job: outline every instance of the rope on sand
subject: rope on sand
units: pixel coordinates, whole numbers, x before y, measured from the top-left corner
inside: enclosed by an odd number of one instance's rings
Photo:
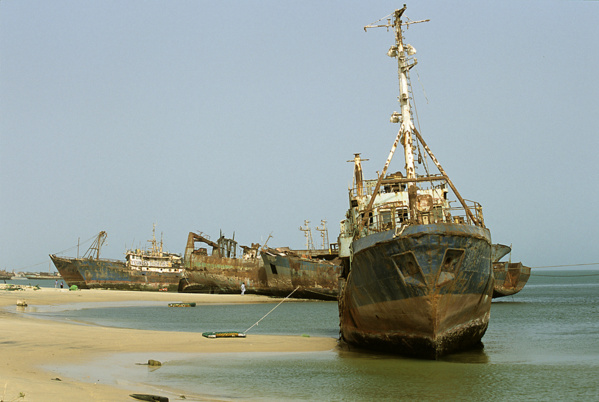
[[[245,331],[243,332],[246,333],[255,326],[273,311],[290,297],[293,293],[299,289],[299,286],[298,286],[288,295],[279,303],[265,315],[250,327]]]

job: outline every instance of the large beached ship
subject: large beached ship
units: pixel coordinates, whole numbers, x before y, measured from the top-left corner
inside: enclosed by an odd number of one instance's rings
[[[231,294],[240,293],[242,283],[247,293],[262,294],[270,294],[262,260],[259,255],[260,244],[252,244],[251,247],[240,246],[243,251],[241,257],[237,256],[238,243],[232,238],[227,238],[221,233],[218,240],[214,242],[207,235],[190,232],[188,238],[184,256],[185,273],[179,284],[179,292],[204,293],[218,293]]]
[[[322,247],[317,249],[315,246],[308,220],[304,220],[304,226],[298,228],[305,233],[306,241],[306,250],[293,250],[288,247],[270,248],[262,248],[261,253],[264,264],[268,285],[273,295],[283,297],[291,294],[291,297],[327,300],[337,300],[339,289],[338,283],[341,270],[341,262],[338,256],[338,243],[329,244],[328,230],[326,226],[326,220],[321,220],[321,226],[317,226],[316,230],[320,232],[322,239]]]
[[[328,250],[311,250],[297,251],[285,248],[268,248],[261,251],[266,276],[269,289],[274,296],[284,297],[293,292],[293,297],[302,298],[328,300],[337,300],[338,294],[338,281],[341,270],[340,262],[336,252]]]
[[[387,54],[398,62],[400,112],[392,113],[391,123],[401,123],[396,138],[382,171],[376,180],[363,180],[360,154],[354,155],[354,184],[349,193],[349,209],[341,226],[339,246],[344,268],[339,298],[340,332],[341,341],[353,346],[425,358],[435,359],[445,354],[482,345],[481,340],[488,326],[493,288],[493,276],[491,266],[491,234],[485,226],[480,204],[464,200],[416,128],[412,118],[412,101],[408,73],[416,63],[414,47],[404,43],[402,26],[424,21],[401,21],[406,5],[389,16],[385,22],[372,24],[364,28],[384,27],[393,29],[396,39]],[[386,173],[396,148],[400,143],[404,148],[405,172]],[[437,166],[438,174],[429,173],[428,158]],[[421,162],[424,174],[416,174],[416,161]],[[450,202],[450,189],[457,200]]]
[[[176,291],[183,274],[182,259],[181,255],[163,251],[162,239],[158,244],[154,230],[150,249],[142,249],[128,250],[124,261],[100,258],[100,250],[107,236],[106,232],[102,231],[96,237],[94,241],[82,258],[72,258],[49,255],[56,268],[69,287],[75,285],[81,289],[91,289],[95,288],[108,289],[153,291],[165,290]]]

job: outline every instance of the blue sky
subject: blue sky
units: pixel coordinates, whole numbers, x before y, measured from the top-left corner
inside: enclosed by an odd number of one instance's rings
[[[394,37],[383,28],[364,32],[363,27],[401,7],[403,2],[379,1],[125,1],[1,1],[0,6],[0,269],[48,270],[49,254],[65,250],[103,230],[109,234],[102,256],[121,259],[126,248],[145,246],[155,222],[169,252],[183,252],[188,231],[201,231],[216,240],[221,229],[244,244],[263,243],[272,232],[269,245],[302,248],[306,244],[299,228],[308,219],[313,229],[326,218],[331,241],[336,237],[347,206],[354,152],[362,153],[366,178],[382,169],[398,127],[389,123],[389,114],[398,109],[396,63],[385,55]],[[413,20],[430,18],[430,22],[411,26],[405,39],[417,49],[418,64],[411,72],[421,133],[464,197],[481,203],[494,242],[513,245],[512,260],[538,266],[599,262],[598,170],[599,2],[532,1],[478,2],[419,1],[409,4],[405,15]],[[404,169],[399,152],[389,171]]]

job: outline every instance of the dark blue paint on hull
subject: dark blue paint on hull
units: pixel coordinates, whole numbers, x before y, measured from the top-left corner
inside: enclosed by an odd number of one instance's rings
[[[182,276],[180,273],[170,272],[145,272],[128,269],[123,261],[101,260],[66,258],[52,256],[51,257],[57,269],[70,288],[70,286],[75,285],[81,289],[91,289],[95,288],[106,289],[129,290],[157,291],[165,288],[169,291],[177,291],[179,282]]]

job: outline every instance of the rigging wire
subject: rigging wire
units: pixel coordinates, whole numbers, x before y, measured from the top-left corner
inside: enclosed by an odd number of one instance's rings
[[[255,323],[245,331],[243,332],[246,333],[255,326],[273,311],[289,298],[295,291],[299,289],[299,286],[298,286],[288,295],[279,303],[272,309]]]
[[[599,276],[599,274],[593,274],[573,275],[546,275],[534,273],[531,273],[531,276],[550,277],[556,277],[560,278],[569,277],[584,277]]]
[[[420,79],[418,71],[416,69],[416,76],[417,74],[418,81],[422,89],[423,94],[427,104],[429,104],[429,102],[428,98],[426,94],[426,92],[422,83]]]
[[[82,244],[84,244],[94,239],[99,235],[97,234],[79,244],[64,250],[54,253],[56,255],[72,250],[78,247]],[[19,268],[13,269],[13,271],[20,272],[21,272],[27,269],[47,263],[49,261],[45,261],[37,263],[31,265],[25,266]]]
[[[556,268],[567,267],[582,266],[586,266],[599,265],[599,262],[595,263],[590,263],[576,264],[558,265],[550,266],[546,266],[530,267],[533,268]]]
[[[552,277],[586,277],[599,276],[599,273],[595,274],[590,274],[568,275],[551,275],[539,274],[535,272],[531,272],[531,276]],[[542,268],[562,268],[567,267],[588,266],[599,265],[599,263],[585,263],[581,264],[568,264],[562,265],[548,266],[530,267],[535,269]]]
[[[368,27],[373,26],[384,19],[387,19],[393,15],[393,13],[392,13],[388,14],[389,15],[383,17],[378,20],[373,22],[366,26]]]
[[[78,247],[82,244],[84,244],[94,239],[99,235],[97,234],[95,234],[95,235],[79,244],[71,247],[67,249],[66,249],[53,254],[61,254],[67,251],[73,250],[74,249]]]

